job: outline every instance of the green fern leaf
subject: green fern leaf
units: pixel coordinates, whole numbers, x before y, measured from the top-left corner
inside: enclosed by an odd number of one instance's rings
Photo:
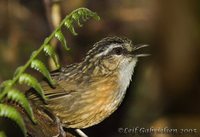
[[[43,51],[52,58],[57,68],[61,67],[60,66],[59,64],[58,57],[52,46],[48,45],[45,45]]]
[[[91,10],[84,8],[80,8],[82,9],[78,10],[78,14],[81,16],[83,21],[87,21],[88,19],[92,17],[93,18],[96,20],[100,20],[100,18],[97,14],[97,13],[91,11]]]
[[[61,29],[57,30],[57,32],[55,33],[55,37],[60,41],[65,50],[69,50],[69,47],[68,49],[67,44],[66,39],[65,39],[63,34],[62,33]]]
[[[79,18],[77,21],[79,27],[80,27],[84,26],[81,24]]]
[[[72,18],[75,20],[79,20],[80,16],[78,13],[74,13],[73,15],[72,13]]]
[[[37,51],[33,51],[30,57],[31,59],[33,56],[37,56]]]
[[[78,35],[75,31],[74,27],[73,26],[73,22],[75,21],[77,22],[79,27],[82,27],[83,26],[80,22],[81,17],[83,21],[87,21],[88,19],[92,17],[93,18],[97,20],[100,20],[100,18],[96,13],[89,10],[90,9],[83,8],[79,8],[81,9],[76,10],[70,17],[65,20],[64,24],[70,31],[73,35]]]
[[[39,60],[36,59],[32,61],[31,64],[31,68],[32,68],[42,73],[48,80],[52,86],[56,83],[55,82],[52,78],[48,70],[44,64]]]
[[[33,87],[37,92],[44,100],[45,102],[46,100],[46,98],[43,92],[43,90],[41,86],[37,80],[37,79],[30,75],[25,73],[23,73],[19,78],[19,83],[22,84],[27,84],[29,86]]]
[[[26,111],[33,122],[36,123],[35,117],[34,117],[32,109],[27,99],[23,93],[16,89],[13,89],[9,90],[7,94],[7,98],[13,101],[15,101],[21,105]]]
[[[3,82],[2,82],[0,86],[3,87],[8,87],[12,84],[12,80],[7,80]]]
[[[73,18],[76,22],[77,21],[79,27],[80,27],[84,26],[80,23],[80,19],[81,15],[79,14],[77,13],[79,12],[75,13],[72,15],[72,20]]]
[[[73,18],[76,22],[77,21],[79,27],[80,27],[84,26],[80,23],[80,19],[81,15],[77,12],[78,13],[74,13],[72,16],[72,20]]]
[[[13,81],[11,80],[7,80],[3,82],[2,82],[0,86],[0,103],[3,102],[3,98],[6,96],[7,90],[6,92],[6,87],[10,87],[12,85]]]
[[[17,123],[17,124],[21,129],[25,137],[26,133],[26,130],[25,125],[22,118],[20,114],[15,108],[4,104],[0,104],[0,117],[5,117],[10,119]]]
[[[77,32],[76,34],[74,27],[73,28],[73,23],[72,18],[71,20],[70,18],[66,20],[64,24],[70,31],[72,34],[76,36],[77,35],[79,34]]]
[[[6,134],[2,131],[0,131],[0,137],[6,137]]]
[[[64,25],[68,28],[73,25],[73,21],[69,18],[65,20]]]
[[[71,33],[75,36],[79,35],[78,34],[75,30],[73,26],[71,26],[67,29],[69,29]]]
[[[18,74],[22,69],[24,67],[21,66],[17,68],[14,74],[14,76],[18,75]]]

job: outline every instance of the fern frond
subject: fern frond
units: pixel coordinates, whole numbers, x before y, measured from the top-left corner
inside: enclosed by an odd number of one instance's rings
[[[35,117],[34,117],[32,109],[27,99],[23,93],[16,89],[10,89],[7,94],[7,98],[12,101],[14,101],[20,104],[25,110],[26,111],[33,122],[36,123]]]
[[[97,20],[100,20],[100,18],[96,13],[89,10],[90,9],[82,8],[81,8],[73,12],[73,14],[64,20],[64,24],[70,31],[73,35],[77,35],[76,31],[75,33],[74,25],[73,27],[74,22],[77,22],[78,26],[80,27],[84,26],[80,23],[81,18],[84,22],[91,18],[93,18]]]
[[[55,33],[55,37],[60,41],[65,50],[69,50],[69,47],[68,49],[67,44],[66,39],[65,39],[63,34],[62,33],[61,29],[57,30],[57,32]]]
[[[32,68],[42,73],[48,80],[52,86],[56,83],[55,82],[52,78],[47,68],[46,67],[40,60],[36,59],[32,61],[31,64],[31,68]]]
[[[20,66],[15,70],[14,75],[15,76],[19,73],[20,73],[23,68],[23,66]]]
[[[45,45],[43,51],[52,58],[57,68],[59,68],[60,67],[57,55],[53,48],[53,47],[48,44],[49,45]]]
[[[42,98],[45,102],[47,100],[43,92],[43,90],[41,86],[37,80],[37,79],[30,75],[31,74],[24,73],[20,75],[19,79],[19,83],[21,84],[25,84],[31,87],[33,87]]]
[[[0,117],[5,117],[10,119],[17,123],[17,124],[21,129],[25,137],[26,131],[26,130],[24,122],[20,114],[15,108],[8,105],[2,104],[0,104]]]
[[[44,95],[43,90],[40,84],[35,77],[34,77],[24,72],[30,67],[35,69],[39,71],[48,79],[50,83],[54,83],[50,75],[48,70],[45,66],[41,61],[37,59],[39,55],[43,51],[51,57],[52,57],[57,67],[59,67],[58,58],[54,50],[50,44],[53,38],[57,38],[61,43],[64,48],[64,49],[69,50],[67,46],[67,41],[63,35],[62,31],[61,31],[63,26],[67,27],[69,30],[73,35],[77,35],[74,28],[74,24],[77,23],[79,27],[82,27],[82,23],[90,18],[95,18],[93,19],[99,20],[100,19],[98,15],[94,12],[93,12],[86,8],[80,8],[75,10],[65,17],[64,19],[51,35],[45,39],[43,43],[40,47],[40,48],[33,52],[29,59],[24,65],[17,68],[12,79],[4,82],[0,85],[0,117],[6,117],[11,119],[17,123],[22,130],[25,137],[26,129],[23,120],[20,114],[13,107],[3,104],[3,103],[6,98],[18,102],[27,112],[30,117],[33,121],[35,120],[32,112],[31,107],[28,101],[23,94],[19,90],[12,88],[17,85],[17,83],[21,84],[25,84],[29,86],[34,88],[37,93],[42,97],[44,101],[46,101],[46,97]]]
[[[3,82],[2,82],[0,86],[0,103],[4,102],[3,101],[3,99],[6,95],[8,90],[5,89],[10,89],[9,88],[12,84],[13,81],[11,80],[7,80]],[[7,87],[8,88],[6,88],[6,87]]]
[[[66,19],[64,23],[65,27],[67,27],[73,35],[76,35],[74,36],[78,35],[75,31],[74,27],[73,26],[73,20],[69,18],[70,19]],[[80,23],[79,22],[79,24],[80,24]]]
[[[7,80],[3,82],[2,82],[0,86],[1,88],[9,86],[13,85],[12,84],[12,80]]]

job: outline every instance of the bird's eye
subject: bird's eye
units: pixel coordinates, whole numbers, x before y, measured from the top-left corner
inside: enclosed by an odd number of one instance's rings
[[[116,55],[121,55],[123,51],[124,50],[120,47],[116,47],[118,48],[114,48],[113,50]]]

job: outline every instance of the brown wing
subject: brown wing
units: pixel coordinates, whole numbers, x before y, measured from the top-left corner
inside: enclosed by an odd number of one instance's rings
[[[67,82],[63,80],[61,81],[57,81],[57,83],[55,87],[50,86],[48,82],[44,81],[40,82],[41,85],[45,95],[47,97],[48,101],[48,103],[53,101],[51,100],[55,100],[54,101],[61,99],[59,98],[66,98],[64,97],[69,96],[73,93],[71,92],[76,92],[77,90],[77,85],[72,82]],[[41,97],[37,94],[33,88],[32,88],[26,93],[28,94],[26,94],[30,101],[35,102],[42,102],[42,101]]]
[[[46,95],[46,97],[51,99],[53,98],[57,98],[61,96],[66,95],[75,90],[74,89],[71,85],[70,87],[71,84],[67,84],[67,82],[65,82],[64,77],[63,79],[64,75],[64,73],[60,71],[62,70],[57,70],[52,72],[51,73],[52,79],[54,79],[55,80],[57,84],[53,87],[48,83],[46,79],[45,79],[42,81],[40,83],[45,95]],[[31,88],[27,93],[26,91],[26,96],[32,101],[41,101],[41,99],[39,95],[37,95],[37,94],[33,88]]]

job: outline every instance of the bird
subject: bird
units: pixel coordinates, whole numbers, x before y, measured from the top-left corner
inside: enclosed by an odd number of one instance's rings
[[[149,55],[140,51],[149,45],[145,44],[134,45],[130,39],[122,37],[112,36],[114,37],[107,37],[95,43],[91,49],[87,53],[85,58],[81,62],[61,67],[60,69],[52,72],[51,74],[52,78],[57,82],[54,88],[45,80],[40,83],[44,91],[45,96],[48,98],[46,103],[32,90],[26,94],[27,97],[30,101],[32,106],[37,110],[43,110],[42,114],[43,113],[54,119],[60,123],[61,127],[76,129],[79,134],[84,137],[87,136],[81,130],[95,125],[101,122],[112,114],[119,106],[125,97],[126,91],[129,86],[136,65],[139,57],[144,57]],[[62,131],[63,137],[65,135]]]

